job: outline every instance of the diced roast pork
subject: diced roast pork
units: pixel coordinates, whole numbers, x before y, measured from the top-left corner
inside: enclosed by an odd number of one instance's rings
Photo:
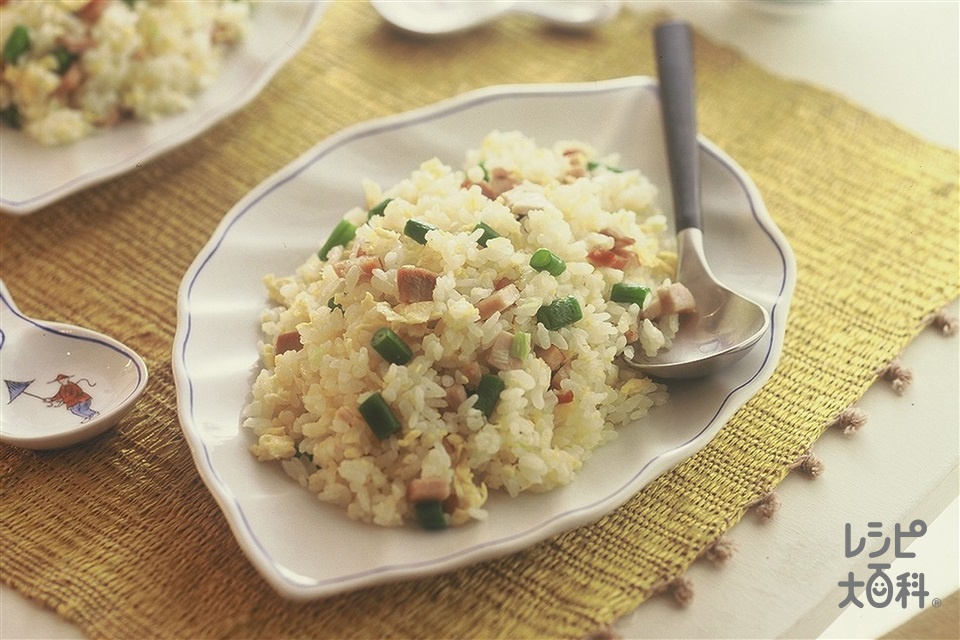
[[[448,408],[455,409],[461,405],[467,398],[466,389],[463,384],[455,383],[446,390],[446,397]]]
[[[429,301],[433,300],[433,292],[436,285],[438,274],[420,267],[404,266],[397,269],[397,280],[398,298],[401,303],[407,303]]]
[[[546,363],[552,372],[555,372],[560,369],[567,360],[560,348],[555,345],[551,345],[545,349],[536,349],[536,355]]]
[[[90,0],[87,4],[75,12],[75,15],[83,21],[91,24],[97,22],[108,6],[108,0]]]
[[[518,369],[523,366],[522,360],[511,355],[511,351],[514,338],[514,334],[504,331],[503,330],[495,340],[486,354],[486,361],[488,365],[498,370],[509,370]]]
[[[523,183],[501,194],[500,199],[511,211],[518,218],[524,216],[535,210],[542,210],[552,205],[544,193],[541,187],[528,183]]]
[[[347,274],[351,267],[356,266],[360,269],[361,278],[368,279],[372,274],[375,269],[382,269],[382,262],[378,256],[359,255],[340,260],[332,265],[335,271],[340,278]]]
[[[519,300],[520,296],[520,292],[516,285],[511,283],[497,290],[489,296],[480,301],[476,304],[481,319],[485,320],[498,311],[502,311],[508,308]]]
[[[635,239],[623,236],[610,229],[605,229],[599,232],[614,239],[614,246],[608,249],[597,247],[590,250],[587,257],[589,262],[597,267],[606,267],[623,270],[630,264],[639,262],[637,255],[630,247],[635,243]]]
[[[409,502],[413,504],[426,501],[436,501],[441,502],[447,499],[450,495],[450,489],[449,485],[446,481],[435,478],[418,478],[410,481],[407,487],[406,497]]]
[[[692,312],[696,310],[696,303],[689,289],[681,283],[674,283],[657,288],[656,295],[641,313],[641,319],[655,319],[662,316]]]
[[[465,188],[475,185],[479,186],[483,195],[492,200],[494,200],[503,193],[513,188],[519,181],[516,176],[506,169],[497,167],[488,171],[489,179],[476,182],[466,181],[461,185]]]
[[[461,364],[459,371],[466,380],[467,384],[472,387],[476,387],[478,385],[483,374],[483,370],[475,360]]]
[[[290,351],[298,351],[303,347],[300,339],[300,335],[298,331],[290,331],[278,335],[275,342],[275,354],[278,355]]]
[[[566,150],[563,154],[569,161],[570,166],[564,177],[564,181],[568,183],[574,182],[577,179],[588,175],[588,166],[586,154],[584,150],[575,148]]]
[[[54,91],[53,95],[59,98],[63,98],[78,88],[84,80],[84,73],[79,64],[74,64],[69,66],[62,76],[59,84]]]
[[[596,267],[606,267],[620,270],[624,270],[628,264],[628,257],[611,249],[595,248],[589,251],[587,257],[588,261]]]
[[[561,384],[565,379],[569,378],[572,370],[572,366],[569,358],[555,345],[550,345],[547,349],[535,349],[536,355],[546,363],[551,371],[551,375],[550,388],[555,391],[559,404],[563,404],[572,402],[574,396],[572,391],[561,388]]]
[[[612,229],[606,228],[599,232],[614,239],[614,245],[613,250],[622,250],[627,247],[632,246],[636,241],[634,238],[620,235],[619,233]]]
[[[498,196],[504,192],[513,188],[519,181],[516,175],[509,171],[503,168],[493,168],[490,172],[490,178],[489,182],[492,192]]]

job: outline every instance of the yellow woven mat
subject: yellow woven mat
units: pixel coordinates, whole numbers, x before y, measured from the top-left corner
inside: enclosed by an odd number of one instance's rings
[[[759,497],[771,490],[838,412],[857,400],[887,363],[922,329],[924,318],[958,295],[958,155],[936,148],[824,91],[771,76],[733,52],[697,38],[701,129],[749,171],[798,256],[799,276],[781,364],[771,380],[700,453],[659,479],[611,516],[515,555],[436,577],[365,590],[312,603],[286,603],[271,591],[243,556],[194,468],[179,429],[170,363],[178,282],[225,212],[250,189],[318,141],[349,124],[434,102],[472,88],[500,83],[580,81],[653,73],[650,29],[656,17],[628,13],[593,34],[575,35],[548,32],[532,21],[517,17],[451,40],[426,43],[405,39],[384,28],[366,3],[335,3],[310,42],[251,106],[187,145],[134,172],[24,218],[1,218],[3,276],[23,311],[39,318],[71,321],[110,333],[142,352],[152,373],[146,396],[116,430],[82,447],[44,454],[0,446],[2,580],[56,610],[90,637],[580,637],[609,623],[676,577]]]

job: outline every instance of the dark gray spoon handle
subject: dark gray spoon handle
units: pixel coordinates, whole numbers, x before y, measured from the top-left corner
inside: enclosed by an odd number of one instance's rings
[[[687,228],[701,228],[699,147],[697,140],[697,126],[695,105],[694,70],[692,33],[688,23],[680,21],[670,21],[655,26],[654,36],[662,113],[677,232]]]

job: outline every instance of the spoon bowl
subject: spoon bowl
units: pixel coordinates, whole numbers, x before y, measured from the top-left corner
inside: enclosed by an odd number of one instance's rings
[[[434,0],[430,1],[408,0],[371,0],[371,4],[384,20],[405,32],[417,35],[436,36],[460,33],[493,21],[510,13],[522,13],[540,18],[556,28],[571,30],[589,29],[612,19],[620,10],[620,0],[601,1],[579,0],[570,0],[562,2],[543,2],[535,0],[507,2]]]
[[[629,364],[653,377],[674,379],[699,377],[712,374],[733,364],[747,354],[766,332],[770,321],[766,309],[727,288],[717,280],[710,270],[703,253],[703,236],[699,229],[690,228],[678,233],[678,280],[689,289],[697,304],[697,312],[681,315],[678,333],[669,349],[659,352],[653,356],[646,356],[640,351]]]
[[[4,284],[0,280],[0,377],[3,381],[0,402],[0,442],[32,449],[55,449],[73,445],[103,433],[112,427],[131,409],[146,387],[148,376],[146,367],[140,356],[120,342],[98,332],[62,323],[36,321],[26,316],[18,309]]]
[[[657,26],[654,33],[657,58],[661,103],[678,245],[677,280],[689,289],[696,303],[696,311],[681,315],[680,327],[669,348],[649,358],[640,349],[626,363],[648,375],[659,378],[694,378],[709,375],[731,365],[744,356],[760,339],[770,326],[770,316],[765,308],[731,290],[719,282],[708,266],[703,247],[700,204],[699,144],[697,140],[694,91],[692,33],[685,22],[666,22]]]

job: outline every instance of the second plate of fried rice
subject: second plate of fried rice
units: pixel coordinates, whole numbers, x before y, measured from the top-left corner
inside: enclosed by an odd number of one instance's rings
[[[10,214],[28,214],[77,191],[123,173],[193,138],[252,100],[283,65],[304,45],[329,4],[324,0],[297,3],[206,2],[127,2],[123,0],[12,0],[3,6],[0,45],[3,49],[4,67],[0,88],[0,115],[3,138],[0,154],[5,176],[0,186],[0,209]]]

